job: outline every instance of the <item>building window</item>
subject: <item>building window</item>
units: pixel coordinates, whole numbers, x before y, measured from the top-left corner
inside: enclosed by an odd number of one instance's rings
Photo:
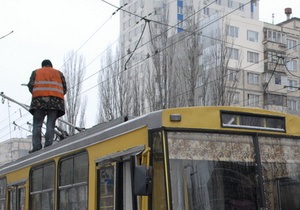
[[[226,35],[231,37],[238,38],[238,36],[239,28],[234,26],[228,25],[226,25]]]
[[[281,32],[269,30],[267,32],[267,38],[270,42],[271,41],[279,43],[286,44],[286,34],[285,34]]]
[[[239,60],[239,50],[235,48],[227,48],[228,50],[228,56],[230,59]]]
[[[182,22],[183,20],[183,15],[182,14],[178,14],[177,17],[178,20]]]
[[[240,102],[239,98],[240,94],[239,96],[239,92],[228,91],[227,96],[229,100],[232,104],[239,104],[239,100]]]
[[[258,106],[259,104],[259,95],[253,94],[248,94],[248,105],[251,106]]]
[[[177,2],[177,6],[180,7],[184,8],[183,7],[183,1],[182,0],[178,0]]]
[[[183,7],[178,7],[178,14],[183,14]]]
[[[248,51],[247,54],[247,61],[251,63],[258,63],[259,61],[259,53],[252,52]]]
[[[282,95],[272,94],[267,94],[266,97],[268,106],[269,105],[284,106],[286,106],[287,103],[286,96]]]
[[[287,49],[297,51],[297,41],[293,40],[287,39]]]
[[[257,85],[259,84],[259,74],[252,73],[248,73],[248,77],[247,81],[248,79],[248,84],[252,84]]]
[[[204,13],[205,15],[209,15],[209,8],[208,7],[204,7]]]
[[[178,14],[183,14],[183,1],[177,1],[177,6]]]
[[[238,79],[238,72],[234,70],[227,70],[227,80],[230,81],[237,81]]]
[[[244,11],[244,4],[243,3],[239,3],[239,9],[240,11]]]
[[[201,87],[203,84],[203,76],[201,75],[199,75],[197,81],[197,87]]]
[[[289,110],[294,111],[298,111],[298,104],[296,100],[287,100],[287,106]]]
[[[253,31],[249,30],[247,32],[247,40],[251,41],[252,42],[258,42],[258,32]]]
[[[228,7],[231,8],[233,7],[233,1],[231,0],[227,0],[228,2]]]
[[[276,86],[277,85],[281,85],[282,83],[281,79],[281,75],[276,74],[274,75],[275,81]]]
[[[297,69],[297,60],[290,60],[292,61],[288,61],[286,64],[286,68],[291,71],[296,71]]]
[[[288,85],[287,89],[291,91],[297,91],[298,89],[297,85],[297,81],[295,80],[288,80]]]

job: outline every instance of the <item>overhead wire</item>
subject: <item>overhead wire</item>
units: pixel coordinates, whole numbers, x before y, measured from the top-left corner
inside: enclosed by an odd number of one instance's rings
[[[66,60],[61,68],[66,65],[67,62],[77,53],[91,40],[94,35],[95,37],[95,34],[104,27],[115,13],[112,13],[112,14],[107,20],[103,22],[101,26],[98,28],[97,29],[82,45]],[[14,32],[12,31],[4,36],[0,37],[0,39],[2,39],[11,34],[12,33]],[[7,117],[10,118],[10,117],[11,116]],[[85,68],[87,67],[86,65]],[[0,138],[1,140],[1,136]]]
[[[246,5],[252,2],[250,0],[249,2],[241,6],[234,10],[232,10],[232,11],[217,19],[212,22],[211,22],[208,24],[199,29],[198,31],[204,28],[209,26],[211,24],[221,19],[237,10],[241,7]],[[179,41],[175,42],[177,43],[187,37],[191,35],[189,35],[185,37],[184,38],[179,40]],[[159,51],[162,51],[171,46],[167,46],[167,47]],[[143,60],[140,62],[140,63],[147,59],[149,59],[147,58]],[[98,85],[91,87],[93,88],[97,86]],[[144,45],[150,42],[150,41],[144,44]],[[203,8],[199,10],[200,12]],[[250,66],[251,66],[255,64],[251,64]],[[154,39],[153,37],[151,40]],[[194,14],[196,14],[195,12]],[[164,31],[163,33],[165,33]],[[195,33],[194,31],[193,33]],[[242,70],[241,68],[240,70]]]
[[[213,21],[213,23],[219,20],[232,13],[240,8],[239,6],[238,8],[222,16],[216,20]],[[212,24],[212,22],[208,24],[199,29],[198,31],[204,28],[210,26],[208,25]],[[168,46],[164,48],[159,51],[162,51],[168,48],[169,47],[171,46]],[[101,84],[99,82],[98,84],[89,89],[89,90]],[[148,43],[155,38],[158,38],[156,37],[153,38],[149,41],[144,44],[144,45]],[[142,61],[136,64],[138,64],[142,62],[143,62],[149,58],[145,58],[147,59],[141,60]],[[247,4],[251,3],[251,1],[249,1],[249,2],[241,6],[243,6]],[[184,40],[182,39],[180,39],[180,40],[175,43],[178,43],[180,41]],[[202,7],[198,12],[204,9]],[[119,59],[116,61],[114,62],[118,62],[121,60]],[[189,36],[191,35],[189,35],[185,37],[183,38],[185,38]],[[160,35],[164,33],[166,32],[161,33]],[[194,13],[194,14],[195,15],[197,12]],[[104,70],[106,68],[105,66]],[[195,33],[194,31],[193,33]]]
[[[229,14],[231,14],[233,12],[235,11],[233,11],[227,14],[227,15],[223,16],[220,18],[214,21],[215,22],[221,19],[222,18],[223,18],[228,15]],[[103,70],[109,66],[107,66],[105,67],[100,69],[97,73],[98,73],[102,70]],[[116,62],[120,61],[120,59],[124,59],[125,55],[124,57],[117,60]],[[89,89],[89,90],[99,85],[100,83],[97,84],[97,85]],[[100,29],[96,31],[90,38],[98,31],[100,30]],[[206,27],[207,27],[211,24],[213,23],[211,23],[205,26]],[[159,23],[159,22],[151,20],[151,21]],[[169,47],[171,46],[169,46],[164,49],[163,50],[167,49]],[[198,29],[200,30],[204,28],[203,26],[202,28]],[[93,76],[96,74],[91,75]],[[84,45],[83,43],[82,47]],[[78,51],[77,49],[76,53]],[[252,1],[248,2],[249,3]],[[149,58],[145,59],[146,60]],[[132,14],[134,14],[133,12]]]
[[[242,7],[252,2],[250,1],[246,3],[224,15],[210,23],[209,23],[198,30],[201,30],[209,26],[213,23],[218,21],[219,20],[236,11]],[[142,47],[147,44],[151,42],[152,40],[157,38],[168,31],[169,29],[168,30],[163,32],[155,37],[152,37],[151,40],[150,40],[137,48],[137,49]],[[130,14],[138,17],[142,19],[144,19],[146,18],[141,16],[121,8],[122,9],[118,9],[118,10],[129,13]],[[197,11],[183,20],[181,21],[184,21],[194,16],[198,13],[204,9],[205,8],[201,8],[201,9]],[[108,65],[102,69],[99,70],[95,73],[90,76],[84,80],[82,82],[89,78],[90,78],[94,76],[101,71],[105,69],[111,65]],[[120,8],[104,0],[101,0],[104,2],[116,8]],[[116,62],[118,62],[126,57],[127,55],[124,56],[118,59],[114,62],[112,64]],[[161,22],[150,19],[146,19],[149,21],[162,24]],[[185,37],[184,37],[173,44],[175,44],[183,40],[189,36],[191,36],[189,35]],[[167,24],[164,25],[171,27],[172,28],[176,27],[179,23],[176,23],[175,26],[171,26]],[[159,50],[161,51],[165,50],[167,48],[171,46],[167,46],[166,48]],[[215,2],[213,1],[208,5],[205,7],[209,6]],[[97,86],[98,85],[96,85],[91,88],[87,89],[90,90]],[[190,33],[195,33],[195,31],[194,31]],[[186,31],[189,31],[185,29],[183,29]],[[88,91],[83,91],[86,92]]]
[[[124,5],[120,7],[114,12],[111,15],[106,21],[104,21],[102,25],[98,28],[97,29],[81,46],[66,60],[62,66],[62,67],[77,53],[91,40],[93,36],[107,24],[110,19],[111,21],[112,16],[116,14],[120,9],[127,5],[128,4],[124,4]],[[104,53],[110,47],[116,43],[118,39],[110,46],[108,47],[101,53],[96,57],[87,65],[83,68],[85,69]],[[99,72],[97,72],[84,79],[80,82],[69,88],[73,88],[78,85],[82,82],[94,76]],[[7,36],[13,32],[13,31],[8,34],[2,37],[3,38]]]

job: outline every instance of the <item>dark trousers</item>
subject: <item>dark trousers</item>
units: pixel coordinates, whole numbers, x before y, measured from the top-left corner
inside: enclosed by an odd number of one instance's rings
[[[45,147],[52,145],[52,144],[54,137],[55,122],[56,122],[58,112],[55,110],[35,110],[33,114],[33,134],[32,138],[33,150],[40,149],[42,148],[41,140],[42,134],[41,130],[42,126],[45,116],[47,116],[46,128],[45,139]]]

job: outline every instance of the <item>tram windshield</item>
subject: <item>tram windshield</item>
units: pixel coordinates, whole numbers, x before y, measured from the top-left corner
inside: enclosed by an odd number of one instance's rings
[[[255,210],[264,207],[268,209],[299,209],[300,205],[299,199],[294,196],[300,193],[300,183],[298,180],[300,173],[300,156],[295,160],[292,156],[299,152],[299,143],[295,140],[279,139],[269,138],[259,139],[259,145],[255,145],[252,136],[238,135],[203,133],[173,132],[168,132],[168,142],[170,166],[170,173],[173,209],[188,210],[223,210],[232,209]],[[258,168],[255,157],[255,146],[260,148],[261,162],[261,173],[258,172]],[[259,179],[259,177],[265,177],[265,179]]]

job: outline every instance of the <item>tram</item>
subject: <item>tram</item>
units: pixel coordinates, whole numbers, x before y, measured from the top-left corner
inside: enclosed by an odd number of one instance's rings
[[[165,210],[220,210],[239,209],[243,210],[280,209],[300,209],[300,117],[287,114],[254,108],[228,107],[219,107],[191,107],[167,109],[153,112],[140,117],[130,119],[126,117],[104,124],[100,124],[56,143],[51,146],[25,156],[0,168],[0,210]]]

